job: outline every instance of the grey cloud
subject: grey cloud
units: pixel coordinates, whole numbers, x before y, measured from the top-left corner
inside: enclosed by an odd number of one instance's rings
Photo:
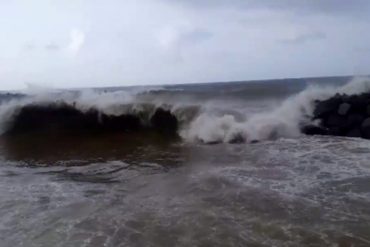
[[[50,43],[46,45],[45,44],[45,49],[49,51],[55,51],[60,50],[60,46],[52,42],[53,43]]]
[[[213,34],[207,30],[197,29],[190,32],[188,32],[182,35],[181,40],[186,43],[199,43],[207,40],[211,38],[212,38]]]
[[[287,39],[280,40],[281,43],[291,45],[298,45],[306,43],[312,41],[325,39],[326,38],[326,34],[321,32],[311,32],[313,33],[309,33],[298,35],[295,37]]]
[[[61,49],[61,47],[57,44],[53,42],[49,43],[45,45],[42,45],[38,44],[36,45],[32,43],[26,43],[23,47],[24,50],[27,51],[31,51],[38,50],[40,47],[46,50],[47,51],[57,51]]]
[[[195,0],[177,0],[178,3],[190,6],[197,7],[207,8],[220,7],[226,8],[249,9],[254,9],[258,8],[267,9],[277,9],[285,11],[304,12],[308,13],[337,14],[351,14],[355,13],[358,14],[362,13],[364,14],[368,14],[370,9],[370,1],[366,0],[296,0],[205,0],[201,1]]]

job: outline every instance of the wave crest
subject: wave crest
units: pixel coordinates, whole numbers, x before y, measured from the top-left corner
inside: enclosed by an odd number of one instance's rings
[[[356,94],[370,91],[370,78],[358,78],[341,87],[313,85],[297,94],[288,98],[272,110],[251,114],[250,112],[232,108],[225,112],[225,108],[221,106],[219,111],[209,110],[210,103],[201,105],[190,100],[175,104],[167,102],[159,97],[152,99],[140,98],[140,93],[122,91],[99,93],[93,91],[45,93],[14,99],[0,105],[0,133],[16,133],[22,131],[38,130],[42,129],[111,131],[139,131],[145,129],[150,129],[166,133],[177,134],[186,141],[208,143],[231,142],[250,142],[273,139],[284,137],[292,138],[301,136],[301,126],[310,123],[315,101],[327,99],[337,93]]]

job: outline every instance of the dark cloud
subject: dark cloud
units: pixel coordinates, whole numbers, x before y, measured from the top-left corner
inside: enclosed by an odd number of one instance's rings
[[[249,9],[254,9],[258,8],[265,9],[277,9],[285,11],[292,11],[297,12],[333,14],[333,13],[340,14],[344,14],[363,13],[368,14],[370,9],[370,0],[204,0],[200,1],[196,0],[177,0],[177,2],[183,4],[195,7],[204,7],[209,8],[218,7],[222,7]]]
[[[27,51],[33,51],[39,49],[40,47],[44,49],[47,51],[57,51],[61,49],[61,47],[57,44],[53,42],[49,43],[45,45],[41,45],[41,47],[40,44],[36,45],[33,43],[28,43],[23,46],[23,49]]]
[[[298,35],[295,37],[287,39],[279,40],[282,42],[280,43],[291,45],[298,45],[306,43],[312,41],[325,39],[326,38],[326,34],[321,32],[311,32],[313,33],[309,33]]]

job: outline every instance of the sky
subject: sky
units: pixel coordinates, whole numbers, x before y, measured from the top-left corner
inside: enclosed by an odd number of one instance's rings
[[[0,0],[0,90],[21,89],[31,85],[39,85],[60,88],[141,85],[265,79],[280,78],[344,75],[359,75],[370,74],[370,0],[364,0],[166,0]]]

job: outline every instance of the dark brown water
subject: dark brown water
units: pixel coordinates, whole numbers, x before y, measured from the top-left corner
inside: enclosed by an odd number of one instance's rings
[[[86,159],[81,159],[85,154],[75,155],[71,152],[64,160],[60,157],[55,166],[44,166],[46,161],[39,160],[40,166],[28,167],[26,162],[2,161],[0,186],[1,220],[0,235],[3,239],[2,246],[105,246],[186,246],[369,246],[370,226],[370,168],[369,161],[370,145],[368,141],[337,138],[305,138],[297,140],[283,140],[261,143],[248,146],[222,144],[213,146],[193,145],[174,143],[166,147],[138,147],[130,152],[137,153],[133,157],[112,155],[110,159],[106,155],[86,163]],[[121,150],[120,145],[109,145]],[[69,147],[64,151],[73,149]]]

